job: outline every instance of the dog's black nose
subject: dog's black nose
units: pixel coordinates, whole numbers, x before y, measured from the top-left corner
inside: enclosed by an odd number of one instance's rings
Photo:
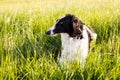
[[[50,35],[50,31],[47,31],[46,34],[49,35]]]

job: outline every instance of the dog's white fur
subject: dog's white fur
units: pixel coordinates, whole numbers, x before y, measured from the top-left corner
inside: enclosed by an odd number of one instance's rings
[[[84,65],[86,59],[88,54],[89,44],[88,35],[87,30],[89,32],[92,38],[92,39],[96,39],[97,35],[97,34],[91,31],[88,27],[84,25],[83,28],[83,34],[82,32],[83,38],[81,39],[77,39],[77,37],[71,37],[66,33],[61,33],[62,48],[62,52],[59,62],[60,65],[65,64],[67,64],[73,61],[78,61],[76,60],[80,61],[81,64]],[[50,30],[51,31],[51,35],[55,34],[53,32],[53,31],[55,28],[55,26],[53,25]]]
[[[69,62],[77,60],[80,61],[81,64],[84,64],[86,58],[88,54],[89,42],[88,38],[88,34],[87,31],[89,31],[92,35],[93,39],[96,39],[97,36],[96,33],[91,32],[89,29],[90,28],[87,28],[84,24],[83,30],[83,34],[82,32],[83,36],[83,39],[80,39],[69,37],[70,36],[66,33],[61,33],[62,47],[62,52],[59,62],[60,65],[64,64],[68,64]]]
[[[81,39],[76,38],[78,37],[71,37],[66,33],[61,33],[62,48],[62,53],[59,61],[59,65],[63,66],[61,65],[66,64],[68,64],[73,61],[79,61],[83,66],[84,64],[88,54],[89,45],[90,43],[89,44],[88,31],[90,34],[92,39],[95,40],[97,38],[97,34],[90,30],[90,28],[86,27],[88,26],[83,25],[83,33],[82,31],[83,38]],[[56,24],[53,25],[50,29],[50,35],[54,35],[53,29],[54,30],[55,29],[55,25],[60,21],[57,21]]]

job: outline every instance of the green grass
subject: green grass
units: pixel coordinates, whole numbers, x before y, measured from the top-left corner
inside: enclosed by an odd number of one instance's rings
[[[22,0],[18,1],[12,0],[11,1],[7,0],[1,1],[0,2],[0,80],[40,80],[42,79],[47,80],[45,79],[54,80],[66,80],[70,79],[81,80],[120,80],[120,4],[119,6],[120,2],[119,0],[83,0],[85,1],[79,0],[71,0],[73,1],[67,0],[39,0],[34,1],[30,0]],[[85,68],[80,68],[82,67],[78,64],[74,64],[68,65],[66,69],[62,69],[57,63],[59,59],[58,57],[60,53],[61,47],[60,35],[59,35],[52,37],[45,35],[45,31],[46,31],[54,24],[57,19],[63,16],[68,13],[71,13],[79,17],[80,21],[81,20],[87,25],[91,26],[95,30],[98,35],[96,42],[95,44],[94,41],[90,49]]]

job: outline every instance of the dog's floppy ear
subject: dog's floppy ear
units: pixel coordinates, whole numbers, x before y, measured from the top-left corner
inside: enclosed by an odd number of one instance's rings
[[[83,22],[78,19],[78,18],[73,15],[72,16],[72,20],[74,29],[75,28],[79,28],[83,29],[83,27],[81,27],[85,24]]]
[[[73,15],[72,16],[72,23],[74,32],[73,30],[73,36],[79,36],[79,38],[82,34],[83,28],[84,23],[78,19],[78,18]]]
[[[91,27],[86,26],[86,29],[88,33],[89,41],[90,42],[92,40],[96,40],[97,36],[97,35]]]

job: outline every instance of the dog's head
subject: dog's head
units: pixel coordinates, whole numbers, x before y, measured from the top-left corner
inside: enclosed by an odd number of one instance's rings
[[[82,34],[83,26],[84,25],[78,18],[71,14],[68,14],[63,17],[57,20],[55,24],[46,32],[46,34],[51,35],[53,35],[59,33],[69,33],[67,34],[71,37],[77,37],[75,36],[82,38]]]

